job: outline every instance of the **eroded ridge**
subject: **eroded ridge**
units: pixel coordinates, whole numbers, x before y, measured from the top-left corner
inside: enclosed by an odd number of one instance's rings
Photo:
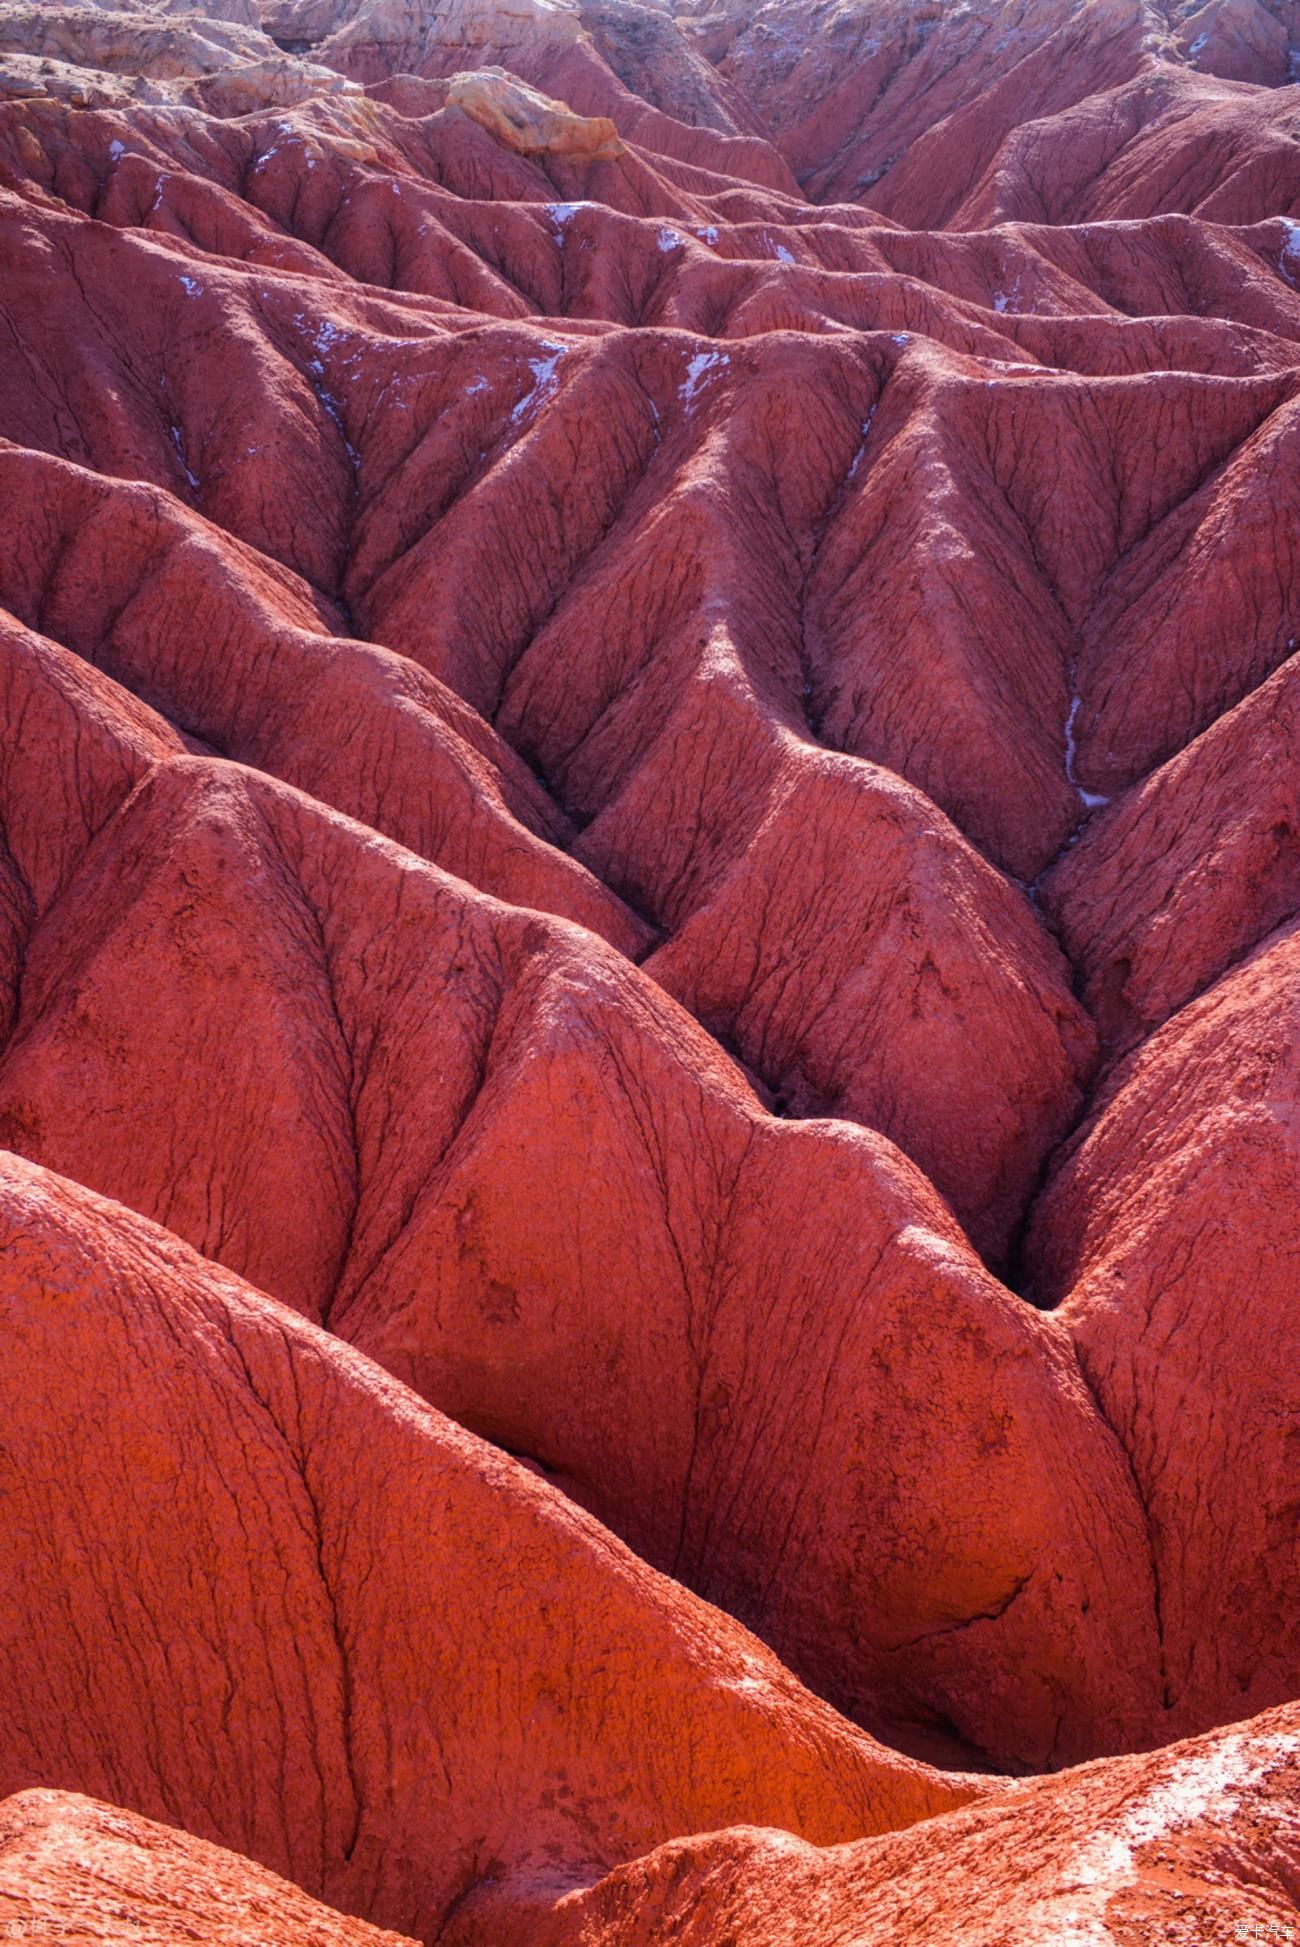
[[[1300,485],[1300,16],[1292,0],[670,7],[633,0],[229,0],[212,11],[0,4],[0,1117],[6,1408],[0,1536],[15,1596],[3,1641],[0,1899],[28,1925],[123,1941],[110,1884],[166,1939],[188,1874],[213,1940],[644,1943],[833,1940],[993,1942],[1010,1898],[1024,1938],[1221,1941],[1294,1919],[1297,1443]]]

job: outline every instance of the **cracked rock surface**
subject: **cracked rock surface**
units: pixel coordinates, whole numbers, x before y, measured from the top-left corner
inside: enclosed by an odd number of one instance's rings
[[[411,1939],[457,1947],[1218,1941],[1300,1932],[1300,1630],[1300,9],[1295,0],[718,0],[139,0],[65,7],[4,0],[0,28],[0,1651],[0,1934],[135,1942]]]

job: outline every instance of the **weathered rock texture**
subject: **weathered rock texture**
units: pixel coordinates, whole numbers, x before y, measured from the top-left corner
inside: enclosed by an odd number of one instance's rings
[[[181,1947],[200,1939],[209,1947],[415,1947],[409,1939],[339,1915],[304,1896],[298,1889],[240,1857],[185,1834],[77,1794],[32,1789],[0,1803],[0,1938],[29,1941],[121,1943],[121,1947]]]
[[[549,1923],[501,1936],[502,1947],[659,1947],[709,1947],[733,1939],[757,1947],[902,1947],[937,1939],[956,1947],[1171,1942],[1223,1947],[1245,1939],[1286,1939],[1294,1932],[1300,1774],[1300,1712],[1293,1706],[1157,1754],[1094,1764],[932,1821],[905,1834],[819,1852],[784,1833],[743,1830],[678,1840],[584,1891],[560,1899]],[[467,1942],[479,1938],[471,1923],[448,1937]]]
[[[884,1750],[805,1692],[744,1629],[649,1569],[557,1491],[432,1411],[372,1364],[200,1259],[168,1234],[15,1158],[3,1170],[6,1495],[0,1542],[6,1599],[0,1673],[7,1722],[0,1789],[71,1784],[243,1851],[325,1900],[431,1939],[470,1890],[573,1876],[633,1855],[671,1834],[757,1817],[824,1843],[914,1820],[972,1791]]]
[[[146,0],[74,7],[0,4],[0,1047],[1,1383],[0,1789],[87,1792],[124,1810],[15,1810],[21,1898],[72,1829],[95,1866],[17,1915],[113,1940],[106,1882],[166,1940],[168,1888],[190,1869],[230,1928],[253,1903],[311,1939],[261,1868],[369,1924],[483,1944],[806,1939],[993,1941],[1014,1879],[1013,1939],[1212,1940],[1286,1916],[1299,1886],[1292,1777],[1300,1524],[1300,144],[1296,0],[644,4],[626,0]]]
[[[613,160],[625,152],[612,122],[608,117],[586,118],[574,115],[567,107],[514,80],[504,69],[492,68],[453,76],[446,89],[447,105],[457,108],[510,149],[529,157],[550,156],[583,163]]]

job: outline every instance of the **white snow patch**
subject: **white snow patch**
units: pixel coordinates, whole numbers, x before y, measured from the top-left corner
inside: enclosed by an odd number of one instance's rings
[[[198,280],[182,274],[180,277],[180,281],[186,292],[191,297],[201,296],[203,292],[203,286]]]
[[[1202,32],[1188,48],[1188,57],[1194,59],[1202,52],[1208,41],[1208,32]]]
[[[770,1685],[761,1671],[761,1667],[751,1657],[742,1657],[741,1662],[748,1674],[723,1679],[727,1688],[737,1691],[755,1693],[770,1690]],[[751,1674],[757,1670],[760,1674]]]
[[[893,343],[900,346],[906,346],[910,341],[909,335],[905,333],[891,335]]]
[[[485,393],[490,389],[488,380],[485,375],[480,375],[464,389],[467,397]]]
[[[1009,292],[999,290],[993,294],[993,308],[999,313],[1018,312],[1022,294],[1021,274],[1018,272]]]
[[[301,134],[290,122],[282,122],[277,125],[276,134],[280,139],[257,158],[253,166],[258,169],[280,152],[286,142],[303,140]]]
[[[1281,1757],[1300,1744],[1300,1739],[1281,1736],[1275,1741],[1281,1750],[1254,1752],[1246,1738],[1225,1737],[1203,1755],[1184,1759],[1171,1766],[1168,1774],[1127,1808],[1109,1831],[1102,1829],[1079,1854],[1073,1866],[1078,1880],[1085,1885],[1133,1874],[1135,1849],[1152,1843],[1172,1832],[1209,1818],[1219,1825],[1237,1808],[1239,1789],[1254,1782],[1271,1768],[1270,1758]]]
[[[1052,1913],[1052,1947],[1116,1947],[1115,1937],[1101,1919],[1070,1912],[1063,1914]]]
[[[658,232],[657,247],[660,252],[669,253],[684,247],[684,238],[676,231],[663,226]]]
[[[860,440],[846,477],[847,482],[853,481],[857,475],[864,455],[867,442],[878,405],[873,403],[860,429]]]
[[[695,233],[698,238],[712,247],[717,245],[719,238],[719,231],[716,225],[708,225],[697,229]]]
[[[685,380],[679,390],[679,396],[687,407],[694,402],[702,385],[710,375],[729,366],[730,359],[728,354],[714,351],[698,353],[688,360]]]
[[[1294,269],[1288,267],[1288,262],[1293,266],[1300,267],[1300,221],[1286,220],[1283,225],[1284,237],[1279,263],[1279,270],[1284,279],[1295,288],[1296,278]]]
[[[785,264],[795,264],[796,259],[791,251],[781,243],[775,246],[774,254],[777,260]]]
[[[119,140],[115,139],[110,143],[108,153],[111,160],[115,162],[119,160],[125,152],[123,143]]]
[[[1119,1886],[1133,1883],[1137,1876],[1136,1850],[1203,1821],[1221,1828],[1238,1807],[1240,1795],[1300,1750],[1300,1738],[1286,1734],[1258,1737],[1245,1734],[1220,1739],[1204,1753],[1179,1760],[1101,1826],[1074,1857],[1066,1860],[1059,1875],[1059,1888],[1033,1903],[1024,1937],[1048,1940],[1059,1947],[1112,1947],[1113,1937],[1105,1922],[1107,1904]]]
[[[359,455],[347,435],[341,408],[336,398],[322,386],[317,386],[317,394],[321,404],[335,426],[348,457],[354,468],[359,464]]]
[[[337,400],[321,387],[318,395],[324,408],[335,425],[348,458],[354,469],[358,466],[360,457],[348,437],[341,409]]]
[[[347,334],[339,327],[327,320],[321,320],[312,331],[312,338],[318,352],[323,355],[345,340]]]
[[[1091,810],[1105,806],[1110,800],[1106,796],[1089,792],[1081,786],[1075,773],[1077,751],[1075,725],[1082,698],[1077,692],[1072,695],[1065,725],[1065,776],[1084,806]]]
[[[172,425],[169,430],[182,469],[191,488],[197,489],[201,483],[190,469],[186,460],[181,432],[178,426]]]
[[[511,414],[512,423],[520,424],[525,416],[552,387],[559,364],[568,349],[565,345],[543,340],[542,345],[548,356],[531,359],[527,361],[534,380],[533,385],[514,407]]]
[[[355,469],[359,462],[359,455],[348,437],[342,410],[337,399],[323,384],[325,375],[324,356],[336,346],[346,342],[348,334],[329,320],[321,320],[309,329],[305,313],[299,312],[294,315],[294,324],[309,335],[318,355],[307,361],[308,370],[313,374],[313,385],[320,403],[334,424],[350,461]],[[348,355],[349,361],[355,361],[360,352],[355,351]]]

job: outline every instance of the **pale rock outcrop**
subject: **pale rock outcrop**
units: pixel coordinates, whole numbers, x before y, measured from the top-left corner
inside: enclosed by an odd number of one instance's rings
[[[553,100],[497,67],[453,75],[447,83],[447,105],[458,108],[510,149],[526,156],[554,156],[577,162],[595,162],[615,159],[624,152],[616,127],[608,117],[589,118],[574,114],[564,103]]]
[[[0,96],[47,97],[81,108],[171,103],[201,108],[220,116],[248,114],[264,107],[291,107],[320,94],[360,94],[359,86],[334,71],[285,53],[236,7],[231,18],[166,13],[93,4],[64,8],[13,0],[0,6]]]

